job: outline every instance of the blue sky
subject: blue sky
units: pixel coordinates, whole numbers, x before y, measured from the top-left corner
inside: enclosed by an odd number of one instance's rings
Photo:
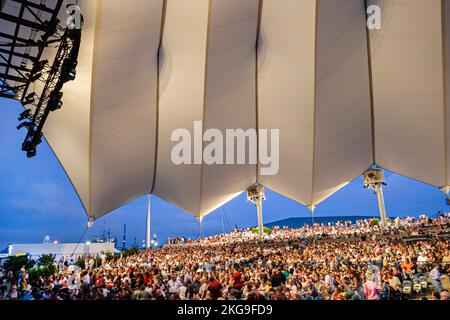
[[[77,242],[83,230],[87,218],[74,190],[59,163],[46,143],[40,144],[37,157],[30,159],[20,150],[25,131],[16,131],[17,119],[22,107],[16,102],[0,98],[0,249],[8,243],[28,243],[41,242],[45,235],[50,235],[52,239],[67,242]],[[389,215],[416,215],[422,213],[434,214],[440,210],[447,209],[444,194],[438,189],[398,175],[387,172],[386,177],[388,185],[384,190],[387,210]],[[328,199],[316,209],[316,216],[357,215],[377,215],[378,211],[376,198],[373,193],[362,188],[362,178],[360,177],[352,183]],[[121,208],[98,220],[85,236],[87,238],[101,232],[105,221],[106,228],[110,228],[112,233],[122,238],[123,223],[127,223],[127,240],[130,245],[135,237],[139,243],[145,238],[145,219],[147,207],[147,198],[143,197]],[[198,223],[196,219],[173,206],[152,195],[152,234],[156,233],[159,239],[163,240],[171,235],[198,236]],[[270,222],[292,217],[309,217],[309,211],[302,205],[266,189],[267,200],[263,204],[265,221]],[[251,226],[257,224],[256,210],[253,205],[247,202],[244,193],[223,207],[226,225]],[[219,209],[204,219],[204,234],[213,234],[221,231],[221,215]]]

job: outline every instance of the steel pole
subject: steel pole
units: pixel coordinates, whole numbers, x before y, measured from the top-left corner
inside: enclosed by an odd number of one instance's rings
[[[255,203],[257,208],[258,224],[258,233],[261,238],[264,234],[263,216],[262,211],[262,201],[260,197],[259,196]]]
[[[380,216],[382,224],[384,224],[386,221],[386,216],[387,218],[385,206],[383,193],[382,186],[379,184],[378,183],[375,187],[375,191],[377,195],[378,200],[378,204],[379,208]]]
[[[151,238],[150,221],[150,212],[151,214],[150,207],[150,193],[148,196],[148,206],[146,222],[146,245],[147,249],[151,248]]]

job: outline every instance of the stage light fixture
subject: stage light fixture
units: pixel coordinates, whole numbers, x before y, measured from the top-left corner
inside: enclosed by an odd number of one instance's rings
[[[33,98],[28,99],[24,100],[23,104],[22,102],[23,106],[24,106],[28,105],[33,104],[35,103],[35,99]]]
[[[20,126],[17,126],[17,130],[19,130],[23,128],[28,128],[33,124],[30,122],[24,122],[18,125]]]
[[[35,97],[36,99],[36,93],[34,92],[32,93],[31,93],[25,97],[25,99],[22,104],[25,106],[31,104],[35,103],[36,102]]]
[[[34,99],[36,97],[36,93],[34,92],[31,93],[26,96],[27,101],[29,99]]]
[[[26,119],[29,119],[31,116],[31,110],[28,109],[26,110],[20,114],[19,119],[18,117],[18,121],[22,121]]]
[[[33,66],[33,67],[31,71],[31,74],[36,74],[41,72],[45,67],[48,63],[48,60],[42,60],[38,62],[36,62]]]
[[[32,158],[36,156],[37,152],[36,146],[35,145],[32,149],[28,150],[27,151],[27,158]]]
[[[56,94],[52,95],[52,97],[49,101],[49,105],[50,111],[55,111],[61,109],[61,108],[63,105],[62,99],[63,95],[63,92],[57,92]]]
[[[49,38],[57,33],[57,29],[60,22],[59,18],[54,21],[54,23],[49,22],[51,21],[46,21],[44,22],[44,26],[46,29],[45,33],[41,36],[42,41],[47,41],[48,39]]]
[[[32,82],[34,82],[40,79],[42,75],[42,73],[40,72],[36,74],[31,74],[29,80]]]
[[[70,59],[66,59],[64,62],[64,66],[63,64],[61,79],[62,77],[63,82],[67,82],[75,80],[76,76],[76,69],[78,62]]]

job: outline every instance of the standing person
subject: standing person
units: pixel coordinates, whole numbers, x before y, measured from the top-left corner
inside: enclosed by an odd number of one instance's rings
[[[371,276],[368,281],[365,282],[363,286],[364,288],[364,294],[367,300],[380,300],[381,296],[380,295],[381,289],[375,280],[374,276]]]
[[[389,286],[392,291],[393,294],[400,294],[400,289],[401,283],[399,278],[391,272],[388,276],[388,280]]]
[[[199,295],[201,300],[205,299],[208,288],[209,283],[207,279],[205,278],[203,278],[201,282],[201,285],[199,291]]]
[[[194,278],[194,281],[193,281],[191,286],[190,289],[191,296],[195,296],[194,295],[199,293],[201,287],[201,283],[200,278],[197,274]]]
[[[334,291],[335,289],[334,279],[333,279],[332,275],[328,272],[325,277],[324,282],[326,286],[327,284],[330,288],[330,289]]]
[[[101,258],[102,267],[105,267],[106,263],[106,255],[104,251],[102,251]]]
[[[95,262],[95,261],[91,255],[89,258],[88,264],[89,266],[89,270],[92,270],[94,268]]]
[[[236,267],[234,272],[231,278],[232,278],[233,282],[233,286],[236,290],[241,291],[242,287],[244,286],[244,282],[242,280],[242,274],[239,272],[238,267]]]
[[[85,256],[84,261],[84,269],[87,270],[89,269],[89,261],[90,257],[89,256]]]
[[[172,280],[169,280],[167,284],[169,289],[168,293],[170,295],[168,296],[176,294],[181,287],[182,287],[182,284],[178,277],[175,275],[173,275],[171,279]]]
[[[208,289],[215,301],[216,300],[221,296],[221,294],[222,284],[213,276],[211,276],[210,279],[209,286],[208,284]]]
[[[442,258],[442,266],[444,273],[446,270],[450,270],[450,254],[449,250],[446,250]]]
[[[23,266],[20,271],[18,276],[18,280],[17,284],[19,287],[19,289],[21,284],[23,277],[24,279],[25,273],[25,266]]]
[[[183,284],[179,289],[179,296],[180,300],[189,300],[190,296],[189,290],[191,285],[191,283],[189,279],[188,280],[183,283]]]
[[[417,258],[417,265],[419,272],[423,272],[424,271],[426,266],[428,263],[428,258],[425,252],[423,251],[422,251]]]
[[[435,264],[433,269],[429,272],[429,277],[431,280],[431,282],[434,287],[436,291],[440,293],[442,291],[441,280],[441,275],[439,269],[439,264]]]

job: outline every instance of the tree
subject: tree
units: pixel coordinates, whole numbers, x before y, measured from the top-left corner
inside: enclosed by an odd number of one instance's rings
[[[128,249],[123,252],[123,257],[133,256],[138,254],[140,251],[138,247],[132,247]]]
[[[53,265],[56,257],[54,254],[42,254],[38,260],[38,265],[40,266],[44,266]]]
[[[52,254],[42,254],[38,260],[38,267],[39,265],[38,274],[39,276],[48,277],[56,273],[57,269],[54,263],[55,259],[56,256]]]
[[[3,266],[5,270],[10,271],[12,271],[17,277],[17,275],[23,266],[26,270],[27,270],[31,268],[35,265],[35,261],[30,259],[29,258],[28,256],[24,255],[22,256],[11,256],[5,261],[4,266]]]
[[[84,257],[79,257],[75,263],[75,265],[84,270],[86,267],[85,261]]]
[[[266,227],[264,227],[264,234],[269,235],[271,234],[272,230],[270,228]],[[250,231],[254,234],[258,234],[259,233],[259,229],[258,228],[254,228]]]

